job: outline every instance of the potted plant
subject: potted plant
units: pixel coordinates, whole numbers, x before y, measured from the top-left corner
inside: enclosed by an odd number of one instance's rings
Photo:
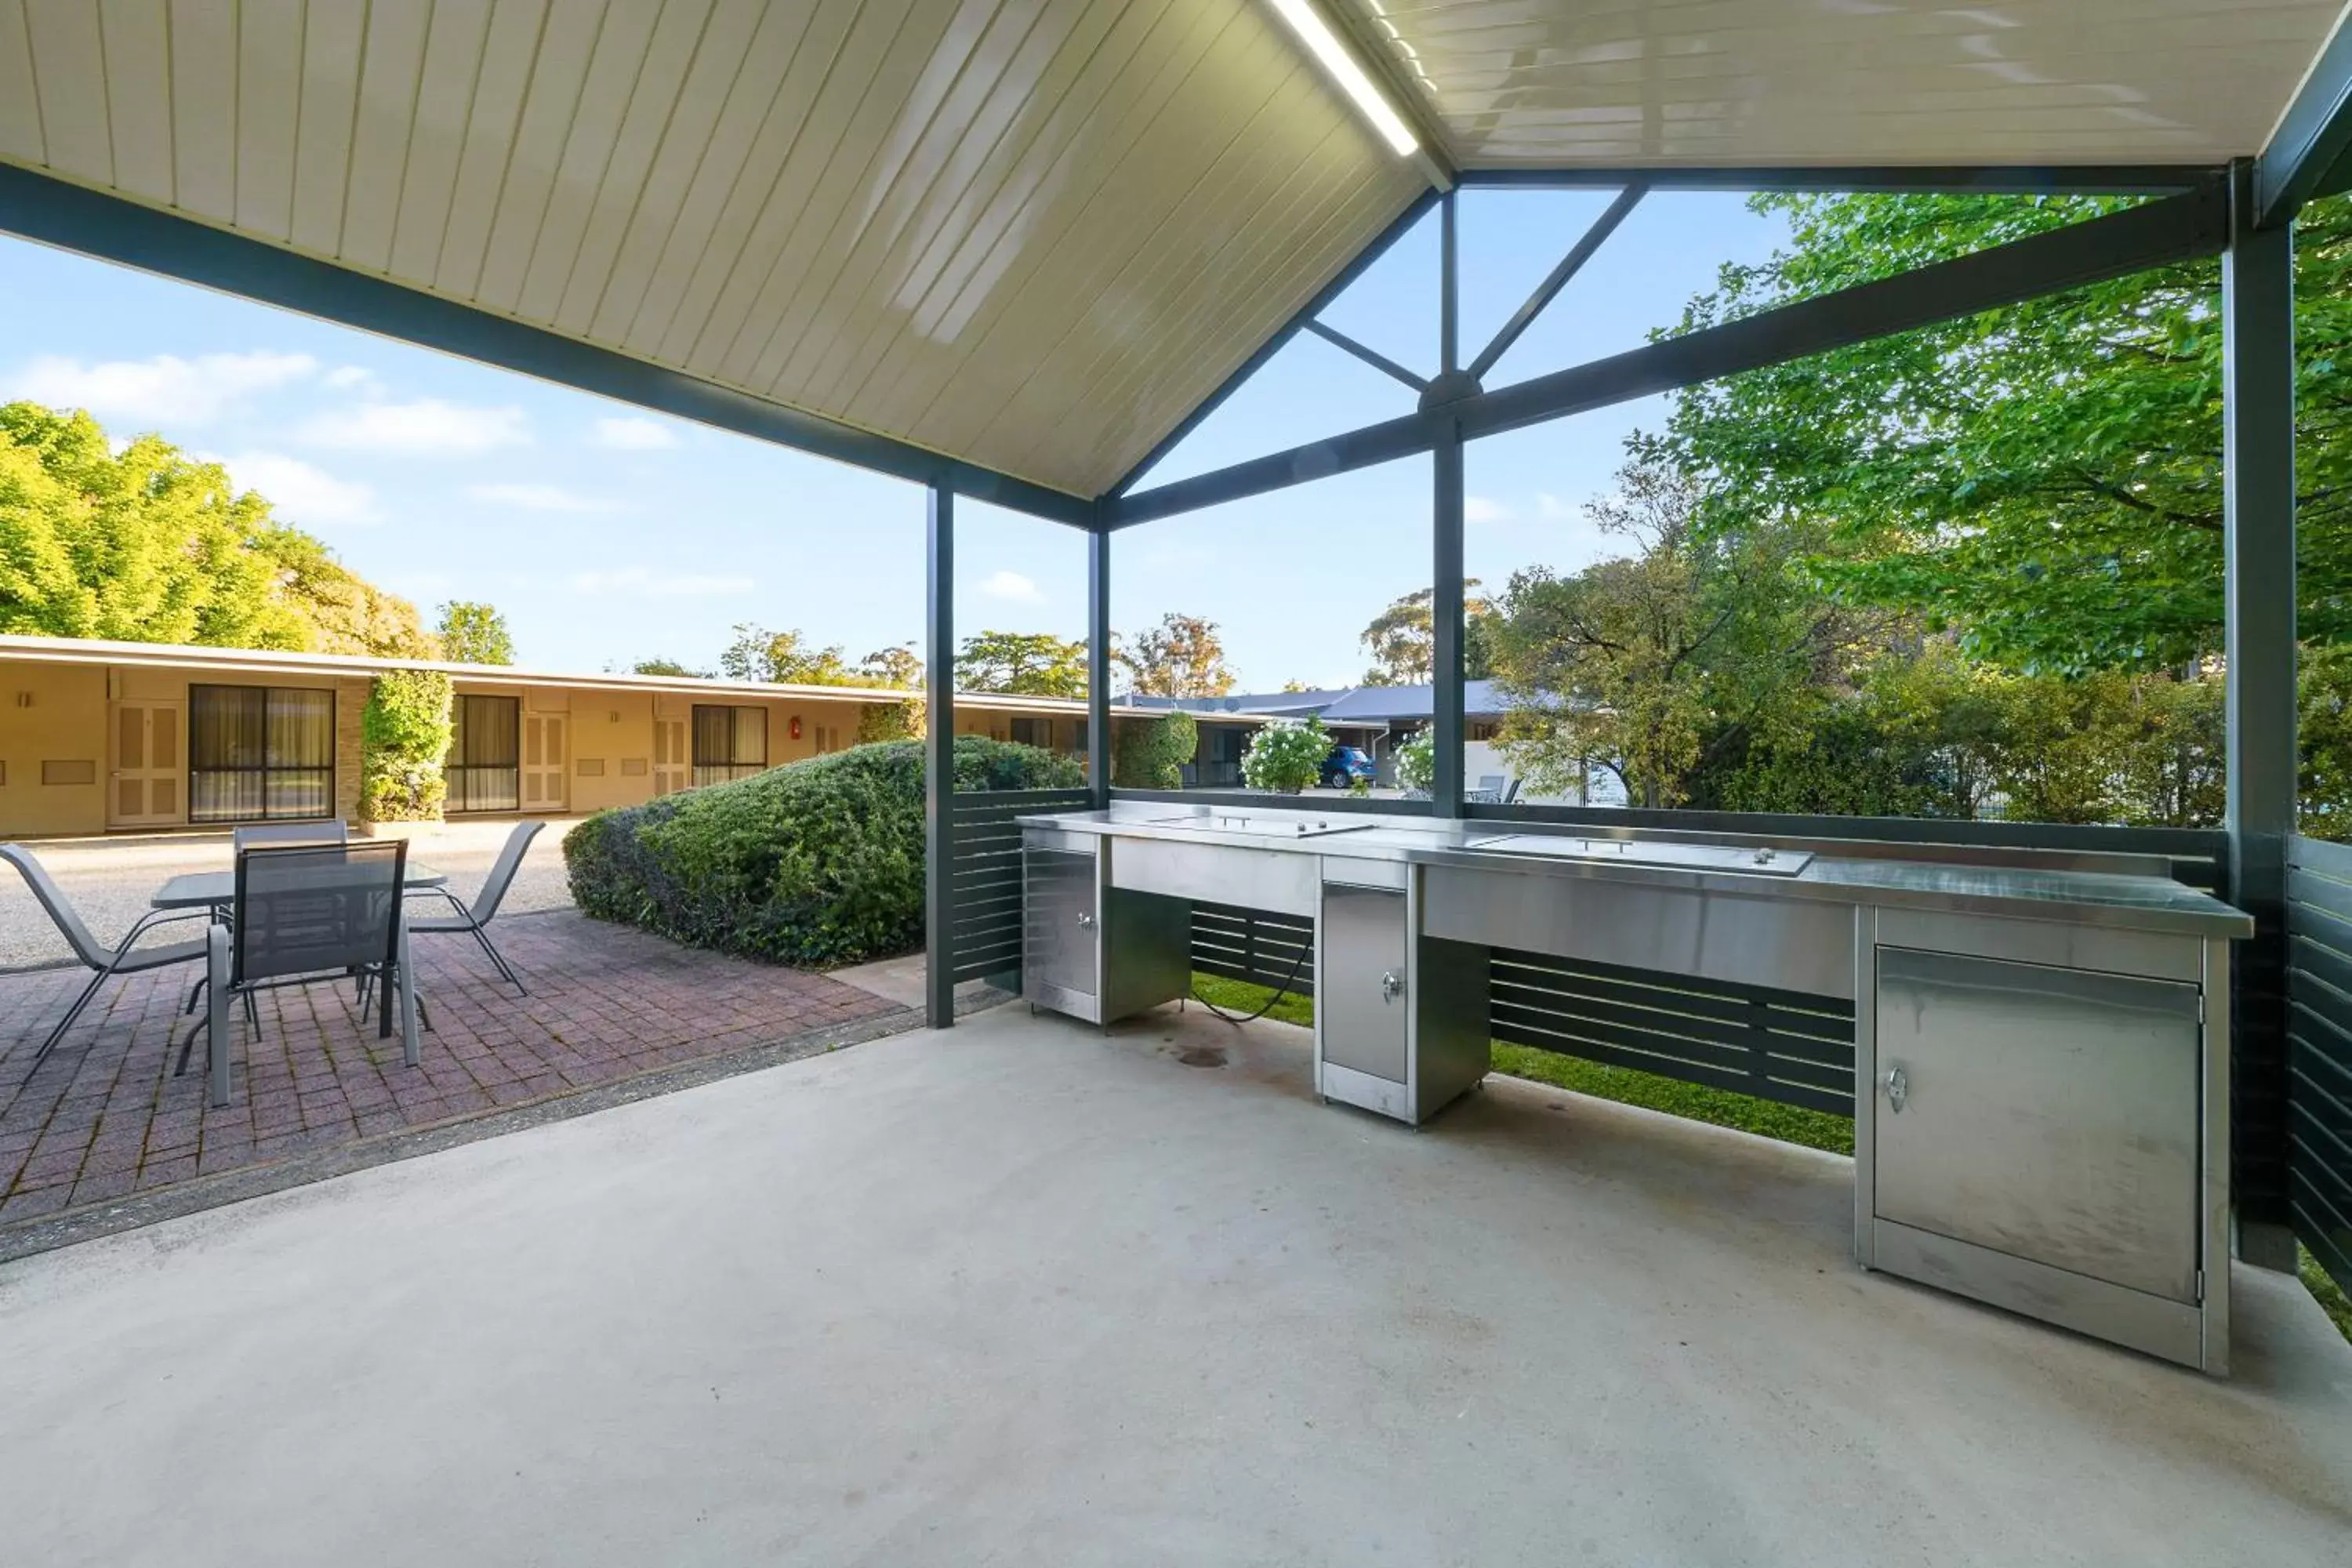
[[[1252,789],[1285,794],[1297,794],[1318,782],[1332,745],[1318,717],[1311,716],[1303,721],[1279,720],[1267,723],[1253,736],[1242,758],[1241,768],[1244,783]]]

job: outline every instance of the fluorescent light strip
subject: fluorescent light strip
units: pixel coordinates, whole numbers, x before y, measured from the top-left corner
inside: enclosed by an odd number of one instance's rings
[[[1335,80],[1370,121],[1398,156],[1409,156],[1420,151],[1417,138],[1337,37],[1310,0],[1271,0],[1274,6]]]

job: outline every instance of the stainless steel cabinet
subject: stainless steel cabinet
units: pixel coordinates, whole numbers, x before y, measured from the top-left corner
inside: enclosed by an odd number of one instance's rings
[[[1099,995],[1097,856],[1090,854],[1031,847],[1024,852],[1025,893],[1023,958],[1024,993],[1036,999],[1047,993],[1066,993],[1092,998]]]
[[[1410,1010],[1406,989],[1408,934],[1407,896],[1403,891],[1332,884],[1325,887],[1322,904],[1324,962],[1317,980],[1324,1061],[1402,1086],[1406,1083]]]
[[[1328,879],[1320,885],[1317,985],[1317,1084],[1321,1095],[1418,1125],[1482,1079],[1490,1066],[1491,1045],[1487,1028],[1487,948],[1422,935],[1421,879],[1414,870],[1393,867],[1391,887]]]
[[[1880,1134],[1875,1151],[1878,1215],[1901,1223],[2180,1302],[2197,1300],[2200,1028],[2198,988],[2175,983],[1894,948],[1879,951]]]
[[[1118,847],[1108,844],[1073,849],[1068,836],[1033,832],[1024,836],[1023,991],[1031,1002],[1100,1025],[1188,994],[1190,986],[1190,905],[1183,900],[1108,886],[1108,862]]]
[[[2206,1017],[2227,974],[2196,952],[2130,955],[2160,974],[2031,963],[2023,922],[1952,918],[1943,923],[1941,952],[1886,944],[1864,948],[1874,977],[1858,1040],[1858,1248],[1865,1264],[2193,1365],[2227,1370],[2226,1097],[2215,1103],[2225,1065],[2211,1048]]]

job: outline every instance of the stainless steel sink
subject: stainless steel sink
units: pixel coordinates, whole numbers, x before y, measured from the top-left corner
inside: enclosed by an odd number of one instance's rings
[[[1191,813],[1151,820],[1151,826],[1245,835],[1274,839],[1293,839],[1361,831],[1376,824],[1314,819],[1305,820],[1228,813]]]
[[[1575,836],[1519,834],[1469,840],[1464,847],[1483,852],[1599,863],[1614,863],[1696,870],[1730,871],[1759,875],[1791,877],[1801,874],[1813,858],[1810,851],[1749,847],[1580,837]]]

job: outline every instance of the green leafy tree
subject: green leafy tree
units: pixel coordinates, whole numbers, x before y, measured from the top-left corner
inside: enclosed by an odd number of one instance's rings
[[[1240,762],[1244,780],[1250,789],[1295,795],[1318,782],[1322,766],[1332,747],[1319,717],[1310,716],[1303,720],[1276,720],[1261,727],[1251,739]]]
[[[506,617],[493,605],[484,602],[452,601],[440,605],[437,634],[444,659],[460,663],[504,667],[514,663],[514,646]]]
[[[1836,678],[1866,642],[1866,628],[1814,593],[1797,568],[1807,537],[1790,526],[1769,524],[1703,536],[1695,526],[1703,496],[1683,474],[1663,465],[1634,463],[1620,472],[1620,491],[1586,508],[1599,530],[1633,548],[1564,579],[1539,566],[1515,573],[1492,620],[1495,668],[1509,705],[1501,738],[1503,749],[1538,793],[1574,793],[1593,763],[1617,773],[1633,802],[1653,808],[1685,803],[1698,775],[1744,742],[1808,718],[1807,694],[1818,681]]]
[[[1695,475],[1706,493],[1706,529],[1746,530],[1758,518],[1797,518],[1827,529],[1819,570],[1823,585],[1851,602],[1885,606],[1954,631],[1965,654],[2030,673],[2182,668],[2219,647],[2222,623],[2221,353],[2216,263],[2189,261],[1708,384],[1676,395],[1668,429],[1649,455]],[[2074,222],[2123,204],[2106,199],[1985,196],[1767,195],[1753,204],[1790,220],[1791,244],[1762,265],[1726,268],[1717,289],[1691,302],[1682,325],[1701,328]],[[2352,200],[2315,203],[2297,226],[2301,633],[2328,642],[2352,635],[2352,380],[2341,373],[2352,345]]]
[[[922,687],[925,676],[924,663],[911,642],[886,647],[866,655],[860,662],[860,672],[874,685],[896,689],[915,690]]]
[[[961,689],[1076,699],[1087,694],[1087,648],[1084,641],[1066,641],[1047,634],[1024,634],[991,630],[968,637],[956,659],[956,679]]]
[[[1359,638],[1373,659],[1361,682],[1370,686],[1424,684],[1433,679],[1434,639],[1432,607],[1433,589],[1423,588],[1396,599],[1368,625]],[[1492,677],[1492,602],[1474,591],[1482,586],[1479,579],[1465,579],[1464,656],[1465,679],[1484,679]]]
[[[847,664],[840,646],[814,647],[796,629],[775,632],[746,622],[733,627],[734,638],[721,655],[721,671],[730,679],[742,681],[847,686],[869,683]]]
[[[391,656],[429,655],[434,649],[409,602],[375,589],[338,563],[319,539],[273,521],[266,497],[236,489],[221,465],[193,460],[156,435],[141,436],[116,453],[103,429],[90,416],[20,402],[0,405],[0,633]]]
[[[1236,679],[1225,658],[1217,624],[1202,617],[1169,613],[1156,626],[1139,634],[1114,656],[1130,673],[1133,691],[1139,695],[1183,698],[1224,696],[1233,690]]]
[[[647,676],[663,676],[693,679],[711,679],[711,671],[694,669],[678,661],[659,658],[638,660],[630,667],[631,673]]]

